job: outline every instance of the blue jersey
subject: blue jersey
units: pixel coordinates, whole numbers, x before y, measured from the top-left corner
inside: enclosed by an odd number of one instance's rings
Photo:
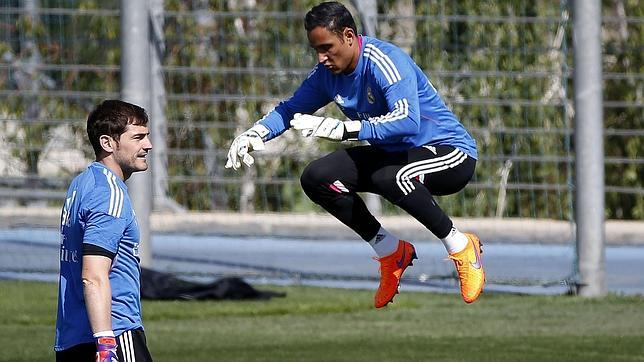
[[[409,56],[399,48],[389,43],[370,37],[362,36],[360,56],[355,70],[350,74],[333,74],[320,63],[313,69],[292,97],[282,102],[258,122],[267,127],[270,132],[265,138],[267,140],[276,137],[290,127],[290,121],[296,113],[310,114],[333,101],[349,119],[362,121],[358,139],[367,141],[371,144],[390,151],[400,151],[424,145],[448,145],[458,148],[473,158],[477,158],[476,142],[468,133],[456,117],[445,104],[427,77]]]
[[[115,254],[109,275],[112,297],[111,311],[112,315],[112,327],[116,336],[130,329],[142,328],[140,297],[140,271],[138,251],[139,239],[139,229],[125,183],[101,163],[95,162],[73,180],[68,190],[61,217],[60,273],[55,345],[54,350],[60,351],[81,343],[93,343],[94,339],[85,306],[81,273],[83,244],[93,244]]]

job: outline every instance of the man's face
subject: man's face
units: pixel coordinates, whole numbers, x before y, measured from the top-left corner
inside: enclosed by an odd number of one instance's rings
[[[149,132],[147,126],[135,125],[128,125],[125,132],[121,134],[118,142],[114,150],[113,155],[114,159],[121,169],[125,180],[134,172],[145,171],[148,167],[146,156],[152,148],[152,145],[149,138]]]
[[[342,34],[334,33],[323,27],[316,27],[307,34],[310,46],[316,51],[319,63],[321,63],[330,71],[335,74],[347,74],[353,71],[357,64],[357,59],[359,48],[356,36],[351,28],[345,28]]]

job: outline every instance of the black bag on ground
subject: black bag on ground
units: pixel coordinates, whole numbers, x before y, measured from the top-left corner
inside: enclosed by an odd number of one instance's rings
[[[258,290],[238,277],[227,277],[219,279],[211,283],[201,283],[184,280],[176,277],[170,274],[156,271],[149,269],[141,268],[141,299],[170,300],[195,300],[199,299],[222,300],[241,300],[250,299],[267,300],[273,297],[284,297],[286,293]]]

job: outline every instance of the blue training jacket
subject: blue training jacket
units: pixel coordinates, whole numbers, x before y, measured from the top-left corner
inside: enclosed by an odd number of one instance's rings
[[[109,275],[112,297],[111,310],[113,331],[117,336],[128,330],[142,328],[140,293],[140,260],[138,251],[140,235],[136,217],[124,182],[101,163],[93,162],[88,168],[73,180],[68,190],[61,217],[60,273],[59,287],[58,310],[54,350],[61,351],[81,343],[93,343],[94,339],[87,313],[84,297],[81,273],[83,244],[93,244],[116,254]]]
[[[445,104],[425,74],[406,53],[396,46],[372,37],[361,36],[361,55],[355,70],[350,74],[334,74],[325,68],[322,63],[317,64],[291,98],[282,102],[257,122],[267,127],[270,132],[264,140],[270,140],[287,130],[295,113],[312,114],[320,108],[333,101],[350,120],[361,120],[361,129],[357,139],[367,141],[371,144],[390,151],[400,151],[425,145],[450,145],[461,150],[474,159],[478,157],[475,141]]]

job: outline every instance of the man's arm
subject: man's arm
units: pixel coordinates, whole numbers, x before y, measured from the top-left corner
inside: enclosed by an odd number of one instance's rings
[[[318,83],[321,83],[317,66],[309,75],[295,92],[293,96],[283,101],[272,110],[267,113],[264,117],[257,121],[253,127],[239,135],[232,142],[227,157],[225,168],[232,168],[236,170],[242,167],[242,164],[250,167],[254,163],[254,159],[250,154],[251,151],[265,149],[264,142],[274,138],[280,135],[291,126],[290,122],[296,113],[312,113],[331,101],[325,95],[326,93],[320,90]]]
[[[82,278],[86,308],[93,334],[112,330],[111,310],[111,288],[109,278],[109,273],[112,261],[109,257],[97,255],[84,255],[82,262]]]
[[[82,279],[86,309],[95,340],[97,352],[96,357],[96,362],[111,362],[118,361],[117,356],[117,343],[112,329],[111,308],[112,295],[109,277],[109,273],[112,261],[112,258],[104,255],[90,255],[83,255]]]
[[[280,102],[274,109],[269,112],[257,122],[267,128],[269,132],[266,136],[262,136],[263,140],[267,141],[278,136],[291,127],[290,122],[296,113],[311,114],[327,104],[332,100],[329,96],[325,86],[328,82],[325,78],[323,74],[323,66],[318,64],[296,90],[292,96]]]

